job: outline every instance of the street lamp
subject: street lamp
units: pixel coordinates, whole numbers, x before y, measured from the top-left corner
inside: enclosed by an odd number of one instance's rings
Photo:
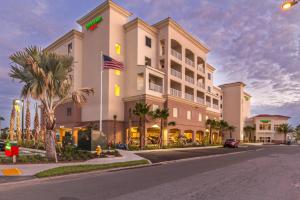
[[[288,10],[299,2],[300,0],[288,0],[284,2],[281,6],[282,10]]]

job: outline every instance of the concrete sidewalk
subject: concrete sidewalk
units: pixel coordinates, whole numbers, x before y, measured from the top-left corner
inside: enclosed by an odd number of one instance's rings
[[[33,176],[38,173],[49,169],[64,166],[76,165],[97,164],[105,164],[121,162],[134,161],[139,160],[143,160],[145,159],[135,154],[132,152],[128,151],[118,150],[122,156],[123,157],[105,158],[97,158],[89,160],[84,162],[64,163],[60,163],[40,164],[35,164],[5,165],[0,165],[0,177],[3,176],[2,170],[7,169],[11,169],[16,168],[21,171],[21,175],[18,176]]]

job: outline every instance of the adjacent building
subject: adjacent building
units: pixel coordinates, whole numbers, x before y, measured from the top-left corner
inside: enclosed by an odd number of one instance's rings
[[[130,12],[113,2],[108,0],[81,18],[77,22],[81,27],[82,31],[73,30],[63,36],[47,47],[46,51],[56,52],[60,54],[73,56],[74,60],[73,83],[73,88],[93,87],[96,92],[94,96],[88,98],[88,102],[80,108],[70,102],[59,107],[56,112],[58,127],[61,134],[70,133],[76,138],[77,131],[86,126],[99,127],[100,112],[103,116],[103,131],[112,142],[115,128],[117,142],[123,142],[130,137],[131,141],[138,140],[139,135],[137,131],[138,119],[133,113],[134,107],[137,102],[143,102],[151,106],[151,110],[164,107],[169,109],[170,113],[169,121],[175,121],[177,126],[170,126],[164,133],[164,143],[172,143],[182,135],[190,142],[200,142],[205,135],[206,129],[205,124],[207,119],[214,119],[219,120],[223,118],[237,127],[234,137],[243,140],[242,128],[246,118],[250,116],[250,100],[251,96],[244,92],[245,85],[241,83],[226,84],[219,87],[214,85],[214,76],[215,68],[207,62],[207,56],[210,51],[209,48],[190,34],[171,18],[167,18],[151,25],[139,18],[132,19]],[[125,70],[104,70],[103,75],[103,81],[100,80],[100,67],[101,60],[100,51],[125,65]],[[148,141],[153,143],[158,135],[160,122],[148,118],[145,123]],[[100,95],[101,81],[103,94],[102,111],[100,104]],[[214,133],[214,140],[218,140],[218,134]]]

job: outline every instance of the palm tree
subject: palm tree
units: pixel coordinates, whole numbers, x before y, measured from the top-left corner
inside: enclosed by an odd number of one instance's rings
[[[224,120],[220,120],[219,123],[219,131],[222,138],[224,137],[224,132],[228,129],[229,125],[228,122],[227,122]]]
[[[206,124],[207,128],[209,128],[209,144],[212,144],[212,131],[217,130],[218,130],[220,126],[219,127],[219,122],[217,120],[211,119],[207,119]]]
[[[126,144],[128,145],[129,144],[131,139],[131,135],[132,121],[132,111],[130,107],[129,111],[128,122],[128,133],[126,135]]]
[[[249,138],[249,142],[252,142],[253,140],[252,141],[253,137],[252,139],[252,134],[255,130],[255,127],[253,126],[248,125],[243,128],[245,133],[247,134]]]
[[[37,143],[39,131],[39,117],[37,105],[36,103],[35,109],[34,124],[34,142]]]
[[[117,116],[118,115],[114,115],[113,118],[114,119],[113,124],[114,140],[114,147],[116,144],[116,124],[117,120],[116,122]]]
[[[48,159],[57,161],[57,158],[55,146],[55,127],[56,123],[55,116],[55,111],[58,106],[71,100],[80,105],[87,101],[86,96],[94,93],[93,89],[89,88],[85,88],[71,92],[72,78],[69,72],[72,72],[73,58],[69,56],[61,56],[54,53],[44,51],[38,47],[33,46],[26,48],[22,51],[17,52],[10,56],[10,60],[12,61],[10,75],[14,79],[16,79],[23,84],[21,95],[26,98],[30,97],[40,102],[45,112],[46,130],[47,128],[45,143],[46,151],[46,155]]]
[[[286,138],[287,134],[293,132],[294,129],[293,128],[290,124],[286,123],[279,125],[278,129],[277,129],[279,133],[283,133],[284,135],[284,143],[286,143]]]
[[[150,110],[150,106],[144,103],[141,103],[139,102],[135,104],[135,108],[134,108],[133,112],[139,119],[139,125],[138,127],[140,135],[140,148],[143,149],[144,149],[145,143],[145,132],[146,132],[145,128],[146,116],[149,115]]]
[[[9,137],[10,141],[13,141],[14,139],[15,121],[15,106],[13,103],[12,110],[10,118],[10,122],[9,133]]]
[[[27,98],[26,109],[25,121],[26,131],[26,142],[28,143],[30,141],[31,133],[30,127],[31,123],[31,115],[30,110],[29,106],[30,108],[30,103],[28,99]]]
[[[234,132],[236,128],[235,126],[230,125],[230,127],[229,125],[227,129],[230,133],[230,138],[232,138],[232,132]]]
[[[167,123],[167,120],[169,116],[169,109],[166,108],[160,109],[159,108],[155,110],[156,111],[150,112],[150,113],[154,120],[155,119],[159,119],[160,121],[160,127],[159,144],[159,148],[163,147],[162,146],[162,140],[163,132],[165,128],[165,127],[169,125],[170,127],[171,125],[174,126],[175,124],[175,122],[171,122]]]
[[[2,132],[2,125],[1,127],[2,121],[5,121],[4,117],[0,116],[0,136]]]

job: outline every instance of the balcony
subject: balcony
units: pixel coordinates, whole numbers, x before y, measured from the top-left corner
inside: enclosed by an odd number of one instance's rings
[[[171,55],[175,57],[180,60],[182,60],[182,54],[177,51],[173,49],[171,49]]]
[[[190,94],[186,93],[185,94],[185,99],[192,101],[194,101],[194,96]]]
[[[181,91],[178,90],[173,88],[170,88],[170,92],[172,96],[181,97],[181,93],[182,95]]]
[[[149,90],[151,90],[157,92],[162,93],[162,86],[160,85],[158,85],[154,83],[150,82],[149,85]]]
[[[217,110],[219,110],[219,105],[215,104],[214,103],[212,107]]]
[[[194,67],[194,62],[188,58],[186,56],[185,61],[185,63],[193,67]]]
[[[205,73],[204,67],[203,64],[198,64],[197,66],[197,70],[203,73]]]
[[[212,103],[211,102],[207,102],[206,100],[206,106],[211,107],[212,107]]]
[[[180,79],[182,79],[182,73],[172,68],[171,69],[171,74],[176,77]]]
[[[203,82],[197,82],[197,86],[200,88],[205,89],[205,86]]]
[[[190,83],[194,84],[194,79],[192,77],[185,75],[185,80]]]
[[[197,103],[203,104],[204,105],[205,104],[204,101],[205,103],[204,98],[198,97],[197,97]]]

